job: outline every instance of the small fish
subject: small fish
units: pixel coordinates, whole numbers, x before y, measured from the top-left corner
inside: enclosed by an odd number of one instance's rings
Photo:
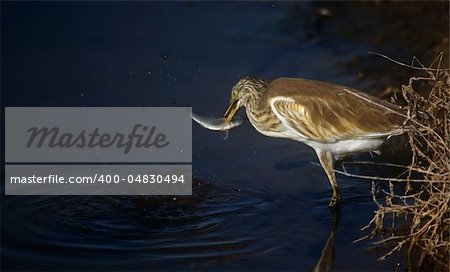
[[[240,126],[245,123],[245,119],[241,117],[237,116],[230,122],[227,121],[226,118],[211,118],[198,115],[199,114],[192,113],[191,118],[203,127],[209,129],[209,130],[220,131],[227,131],[230,129]]]

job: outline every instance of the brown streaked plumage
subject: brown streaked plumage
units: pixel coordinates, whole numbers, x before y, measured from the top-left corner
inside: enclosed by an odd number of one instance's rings
[[[333,195],[330,205],[336,205],[340,197],[332,165],[336,158],[350,154],[360,152],[377,150],[385,140],[393,135],[401,134],[404,120],[399,107],[356,90],[343,86],[314,80],[294,78],[279,78],[267,83],[261,79],[253,77],[245,77],[236,83],[232,90],[230,103],[224,117],[231,121],[235,113],[241,106],[245,107],[248,118],[254,127],[261,133],[267,136],[292,139],[306,144],[315,150],[320,162],[328,177],[333,189]]]

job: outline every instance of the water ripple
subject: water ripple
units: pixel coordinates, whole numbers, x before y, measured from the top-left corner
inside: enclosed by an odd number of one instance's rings
[[[16,237],[13,239],[5,239],[6,254],[14,257],[15,252],[20,252],[22,257],[25,251],[34,258],[50,258],[61,261],[69,255],[74,262],[95,256],[99,250],[103,253],[98,257],[110,262],[112,257],[125,257],[128,262],[139,260],[165,260],[170,259],[185,262],[192,260],[205,259],[210,263],[218,260],[241,258],[245,256],[260,254],[272,249],[257,241],[269,231],[269,227],[259,227],[259,232],[249,232],[250,227],[241,226],[242,221],[248,221],[256,214],[260,214],[274,207],[274,202],[262,193],[241,191],[215,184],[196,181],[193,196],[82,196],[60,197],[41,196],[37,197],[9,197],[5,202],[6,210],[14,210],[14,213],[5,213],[5,219],[9,221],[5,231],[7,237]],[[36,251],[37,247],[45,250]]]

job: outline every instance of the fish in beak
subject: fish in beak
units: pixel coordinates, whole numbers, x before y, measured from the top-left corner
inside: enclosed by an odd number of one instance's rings
[[[227,118],[212,118],[206,117],[193,113],[192,112],[191,117],[192,119],[203,127],[209,129],[209,130],[220,131],[227,131],[233,128],[240,126],[244,123],[245,123],[245,119],[239,116],[237,116],[234,120],[230,122],[225,119]]]

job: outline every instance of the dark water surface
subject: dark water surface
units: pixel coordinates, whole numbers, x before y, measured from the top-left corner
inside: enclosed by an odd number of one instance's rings
[[[187,197],[96,196],[58,197],[2,197],[2,270],[216,270],[229,271],[246,270],[261,271],[265,270],[310,271],[320,262],[322,270],[332,266],[334,270],[391,270],[398,258],[382,262],[375,261],[383,253],[372,249],[370,242],[351,243],[365,234],[359,231],[372,217],[375,206],[372,202],[369,182],[338,176],[343,198],[340,220],[328,208],[331,191],[328,181],[321,168],[309,163],[317,161],[314,152],[303,144],[261,136],[248,124],[233,131],[225,142],[221,134],[205,130],[193,124],[193,147],[194,195]],[[341,62],[372,48],[361,43],[320,46],[316,40],[304,35],[300,25],[289,24],[292,13],[298,5],[312,12],[304,16],[317,16],[308,3],[256,3],[124,2],[74,3],[59,2],[50,4],[24,3],[2,3],[2,87],[5,106],[192,106],[195,112],[208,116],[220,116],[226,107],[232,85],[242,76],[255,75],[268,79],[284,76],[311,78],[358,87],[353,81],[355,76],[340,67]]]

